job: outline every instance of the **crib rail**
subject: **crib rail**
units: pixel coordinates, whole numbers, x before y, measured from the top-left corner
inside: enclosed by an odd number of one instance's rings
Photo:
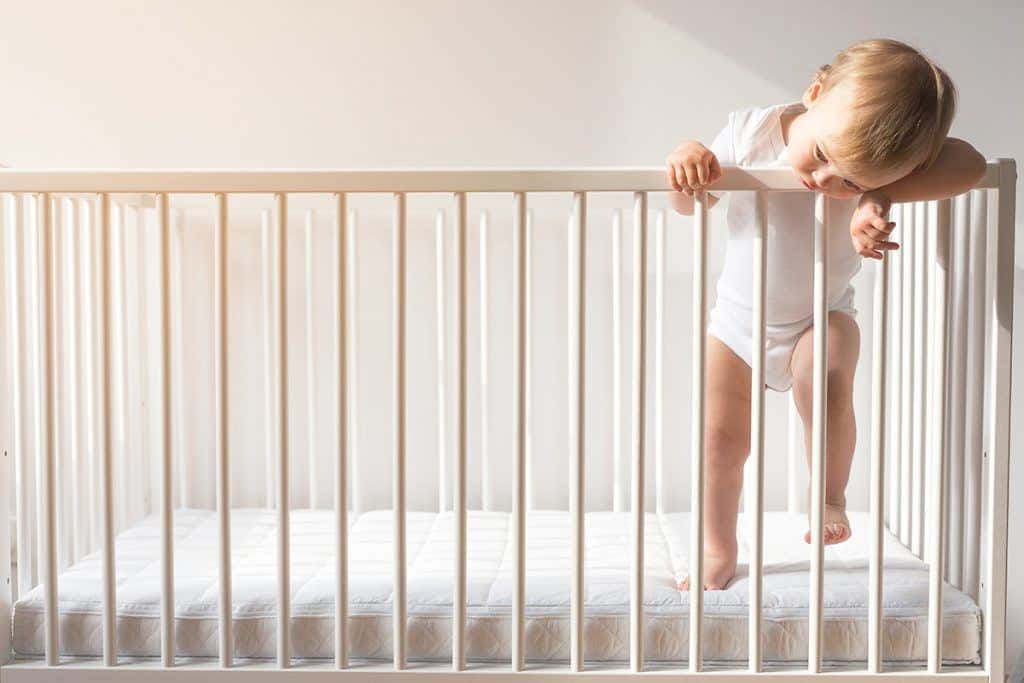
[[[516,169],[438,169],[267,171],[230,170],[84,170],[0,169],[0,192],[95,193],[348,193],[399,192],[403,193],[450,192],[570,192],[663,191],[667,189],[663,169],[626,167],[603,169],[584,168]],[[790,170],[729,167],[715,184],[715,191],[807,191]],[[999,161],[991,161],[976,188],[998,188],[1000,180]]]
[[[236,194],[271,194],[274,210],[264,216],[266,256],[276,283],[267,317],[266,349],[273,393],[267,471],[276,474],[272,502],[277,508],[277,669],[293,665],[290,637],[289,478],[290,471],[288,390],[287,219],[291,194],[331,193],[338,260],[334,322],[338,335],[339,432],[334,477],[337,546],[335,668],[350,671],[347,623],[347,496],[357,366],[353,363],[354,216],[346,203],[353,193],[393,194],[392,358],[394,378],[392,437],[394,534],[393,668],[407,669],[406,484],[407,194],[451,193],[455,240],[457,445],[453,472],[442,469],[441,507],[451,486],[455,548],[451,669],[464,672],[467,583],[467,194],[511,193],[514,222],[514,468],[512,509],[515,569],[511,671],[527,670],[525,628],[525,511],[531,504],[529,466],[530,193],[571,192],[570,393],[571,638],[569,672],[607,674],[584,664],[584,563],[586,350],[588,194],[602,192],[633,192],[632,434],[629,451],[632,567],[629,667],[634,676],[644,672],[644,475],[648,453],[646,425],[648,193],[666,191],[663,169],[482,169],[294,171],[0,170],[0,194],[4,194],[6,323],[10,343],[6,381],[15,477],[0,472],[1,500],[14,490],[20,585],[45,585],[45,663],[14,663],[3,670],[14,681],[62,673],[105,677],[131,668],[116,650],[114,511],[120,495],[113,486],[114,337],[125,332],[114,328],[111,232],[124,230],[123,195],[153,195],[159,240],[160,326],[159,500],[161,548],[161,672],[187,669],[175,656],[173,551],[172,435],[182,407],[174,395],[176,339],[173,291],[181,272],[173,250],[171,195],[199,193],[215,195],[214,341],[220,634],[218,673],[250,670],[233,661],[228,414],[227,292],[228,198]],[[984,672],[943,672],[944,680],[1003,680],[1004,664],[1010,372],[1016,167],[1012,159],[997,159],[971,192],[954,200],[909,202],[893,208],[907,225],[905,254],[876,263],[870,498],[872,546],[867,670],[863,680],[882,672],[882,541],[886,527],[930,564],[927,675],[942,672],[942,579],[979,594],[984,603]],[[67,537],[96,539],[103,550],[103,667],[81,669],[61,659],[58,615],[58,545],[57,500],[58,458],[56,418],[63,390],[85,403],[101,460],[75,476],[95,477],[101,505]],[[753,320],[759,350],[752,365],[751,449],[753,486],[748,493],[754,543],[750,567],[749,678],[766,674],[762,653],[765,271],[768,192],[807,192],[788,169],[725,169],[714,191],[756,191]],[[811,494],[811,599],[807,674],[779,674],[806,680],[822,677],[826,407],[828,199],[820,194],[815,201],[814,381]],[[704,193],[694,198],[693,453],[703,453],[708,204]],[[45,420],[36,440],[40,498],[31,498],[23,431],[29,357],[40,380],[39,411]],[[692,585],[702,585],[704,458],[692,457]],[[688,672],[692,677],[735,675],[706,669],[702,660],[703,593],[691,592]],[[64,346],[71,338],[60,322],[63,313],[96,332],[75,349],[83,387],[65,389]],[[10,652],[10,562],[4,561],[0,591],[0,660]],[[67,257],[64,227],[97,259],[93,272]],[[72,278],[96,291],[67,305],[59,278]],[[25,333],[41,349],[33,356],[20,340],[30,317],[38,328]],[[0,548],[8,549],[8,510],[0,510]],[[994,189],[995,229],[988,235],[987,196]],[[661,512],[660,446],[656,443],[657,501]],[[30,530],[38,503],[39,546]],[[627,499],[616,475],[617,509]],[[39,290],[33,298],[20,291],[29,281]]]

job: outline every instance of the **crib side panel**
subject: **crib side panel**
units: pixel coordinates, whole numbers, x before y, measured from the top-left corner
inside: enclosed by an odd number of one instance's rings
[[[1005,637],[1006,617],[1007,547],[1011,371],[1012,367],[1013,299],[1016,166],[1013,159],[1000,159],[994,268],[995,284],[991,300],[991,337],[990,431],[988,443],[988,570],[985,606],[985,662],[992,681],[1003,681],[1005,673]]]
[[[10,659],[11,644],[12,576],[10,530],[12,520],[11,507],[15,498],[13,494],[14,478],[12,428],[11,391],[0,391],[0,666]],[[7,341],[13,330],[9,329],[8,312],[12,306],[11,291],[8,285],[8,278],[4,277],[0,283],[4,293],[0,300],[0,338],[4,354],[0,361],[0,387],[9,387],[12,367],[8,364]],[[7,208],[8,197],[0,195],[0,244],[7,244],[8,230],[13,230],[13,225],[9,225]],[[8,249],[0,248],[0,273],[10,273],[11,259],[15,257]]]

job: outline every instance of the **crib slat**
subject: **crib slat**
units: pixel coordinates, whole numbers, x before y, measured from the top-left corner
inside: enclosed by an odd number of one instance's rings
[[[0,511],[0,665],[6,665],[11,658],[12,646],[11,616],[13,601],[16,595],[14,567],[17,560],[16,535],[12,538],[9,522],[15,522],[9,502],[13,488],[20,486],[19,482],[11,478],[15,470],[8,465],[21,455],[14,449],[13,440],[12,424],[5,421],[14,418],[14,411],[9,402],[11,392],[9,388],[14,382],[14,360],[9,354],[0,360],[2,367],[0,374],[3,384],[9,390],[0,397],[0,414],[5,419],[0,424],[0,438],[2,442],[0,460],[3,464],[0,474],[0,490],[7,506]],[[3,290],[2,307],[4,316],[0,323],[0,338],[6,339],[19,333],[19,327],[10,324],[14,305],[13,292],[8,275],[13,269],[13,262],[18,255],[8,248],[8,229],[12,227],[9,219],[7,193],[0,192],[0,274],[3,278],[2,286]],[[13,453],[13,459],[7,459]]]
[[[228,334],[227,313],[228,309],[227,256],[229,242],[227,196],[219,192],[216,196],[217,210],[214,233],[214,373],[216,403],[215,438],[217,461],[216,472],[217,504],[219,527],[218,548],[219,618],[219,653],[221,666],[225,668],[232,666],[233,651],[230,511],[231,505],[230,491],[228,379],[229,375]]]
[[[655,467],[656,509],[657,514],[663,514],[665,510],[664,439],[664,328],[665,308],[664,289],[666,274],[665,236],[666,224],[666,213],[664,209],[658,209],[655,230],[655,263],[654,350],[654,444]]]
[[[929,304],[928,296],[927,259],[931,240],[927,226],[927,205],[923,202],[915,202],[915,261],[914,265],[915,273],[914,295],[915,299],[914,346],[913,360],[914,366],[914,389],[913,452],[911,499],[911,519],[910,538],[912,552],[923,558],[924,505],[923,484],[925,473],[925,437],[926,405],[928,346],[926,327],[926,308]]]
[[[63,484],[68,467],[68,437],[65,430],[67,408],[65,404],[66,386],[65,348],[67,341],[65,327],[67,316],[64,293],[66,287],[65,266],[63,259],[66,224],[63,202],[61,197],[51,197],[48,209],[53,228],[49,232],[50,243],[42,245],[53,254],[43,252],[43,259],[53,259],[48,262],[50,275],[47,283],[52,309],[46,314],[52,319],[44,322],[44,332],[51,325],[44,339],[52,338],[52,354],[44,363],[45,381],[53,387],[49,404],[43,403],[46,410],[53,413],[44,417],[44,428],[48,430],[48,441],[43,441],[54,454],[54,513],[61,530],[56,539],[56,564],[58,573],[67,568],[73,550],[71,541],[74,533],[74,523],[70,519],[67,507],[67,493]],[[43,346],[44,353],[49,353],[49,346]],[[52,367],[46,368],[45,362],[52,362]],[[44,460],[44,469],[48,466]]]
[[[444,209],[439,209],[435,215],[435,288],[436,356],[437,425],[438,489],[438,513],[442,513],[448,509],[449,494],[448,449],[447,443],[448,403],[447,379],[448,375],[447,340],[447,319],[445,302],[447,294],[446,284],[445,235],[446,218]]]
[[[456,288],[457,304],[457,353],[458,371],[457,438],[458,442],[455,464],[455,480],[453,490],[453,519],[455,547],[455,583],[453,593],[453,604],[452,669],[459,672],[465,668],[466,582],[466,480],[468,433],[467,408],[467,353],[468,343],[467,306],[467,218],[465,193],[457,192],[453,195],[456,249],[458,263]]]
[[[16,538],[18,565],[18,596],[26,595],[31,589],[35,552],[31,542],[33,537],[30,533],[30,504],[32,500],[29,484],[31,465],[24,443],[24,418],[22,408],[25,392],[25,358],[22,353],[21,331],[26,327],[24,300],[28,289],[24,272],[25,252],[23,235],[27,232],[24,217],[24,194],[11,195],[11,210],[8,221],[10,228],[10,241],[7,247],[8,261],[9,322],[8,326],[11,375],[13,380],[11,389],[12,441],[14,451],[16,512],[17,516]]]
[[[946,523],[945,494],[947,461],[944,437],[947,417],[945,409],[948,389],[946,356],[949,315],[950,277],[952,236],[950,232],[951,199],[944,199],[937,202],[936,239],[936,260],[933,271],[934,289],[932,335],[934,339],[934,356],[932,372],[932,389],[929,403],[932,408],[929,466],[929,509],[933,512],[928,527],[931,534],[929,565],[928,666],[929,673],[938,673],[941,668],[942,606],[943,565]]]
[[[481,491],[481,506],[483,511],[490,511],[492,506],[489,441],[489,311],[488,303],[489,297],[489,266],[488,262],[489,246],[489,213],[485,209],[479,216],[478,306],[479,314],[479,367],[480,383],[478,404],[480,418],[479,437]]]
[[[148,259],[146,213],[143,201],[149,197],[138,196],[138,203],[135,208],[135,229],[134,280],[139,283],[135,290],[133,336],[135,340],[134,367],[136,378],[133,404],[135,411],[134,439],[131,453],[148,453],[159,448],[153,444],[150,433],[150,420],[147,407],[149,403],[150,353],[146,275],[143,265]],[[156,479],[151,471],[152,467],[151,457],[135,458],[133,484],[135,504],[134,519],[141,519],[148,514],[147,495],[157,499],[159,494],[151,489]]]
[[[275,502],[275,483],[274,396],[273,387],[274,375],[274,334],[273,330],[274,316],[273,274],[271,220],[270,211],[265,209],[260,211],[261,225],[261,252],[262,264],[261,277],[263,300],[263,353],[264,367],[265,435],[265,506],[272,507]]]
[[[116,338],[118,418],[118,482],[119,487],[117,529],[124,530],[132,520],[134,494],[131,475],[130,441],[134,415],[134,408],[129,399],[131,380],[129,370],[129,357],[127,259],[127,239],[128,233],[126,209],[122,203],[113,202],[111,207],[115,233],[117,237],[116,248],[118,290],[117,295],[117,334]]]
[[[621,210],[615,209],[612,218],[611,272],[612,309],[610,334],[612,349],[611,373],[612,401],[611,441],[613,468],[612,486],[613,504],[613,511],[622,512],[624,505],[623,474],[622,439],[622,314],[622,217]]]
[[[570,353],[570,365],[575,371],[569,375],[575,379],[574,395],[570,407],[570,414],[575,427],[570,462],[570,515],[572,519],[572,560],[570,634],[570,671],[578,672],[584,669],[584,585],[585,451],[585,374],[586,261],[587,198],[584,192],[573,192],[573,220],[576,243],[577,277],[574,291],[577,296],[575,330],[575,346]]]
[[[526,301],[525,326],[526,348],[526,390],[525,418],[527,427],[525,437],[525,485],[526,507],[527,511],[536,509],[533,479],[533,444],[530,427],[533,423],[532,392],[532,308],[533,269],[532,262],[533,240],[533,210],[528,208],[526,212],[526,233],[527,242],[525,246],[524,262],[525,274],[524,294]]]
[[[112,310],[113,304],[110,237],[112,220],[110,195],[104,192],[100,198],[100,233],[99,238],[100,290],[98,300],[100,316],[99,332],[101,355],[98,385],[102,393],[100,402],[102,417],[100,424],[102,455],[102,541],[103,545],[102,562],[103,586],[103,652],[104,666],[111,667],[117,665],[116,602],[113,456],[112,401],[111,377],[112,373],[111,346],[113,339]]]
[[[348,226],[345,194],[337,192],[334,196],[333,230],[337,248],[336,273],[336,291],[337,295],[335,324],[338,340],[337,374],[336,384],[338,392],[337,416],[338,422],[337,464],[335,470],[334,490],[336,541],[335,592],[335,667],[342,670],[348,666],[348,495],[348,404],[350,388],[347,382],[347,370],[349,362],[348,343],[352,333],[348,328],[348,299],[346,266],[348,262]]]
[[[882,669],[881,635],[882,613],[883,544],[885,531],[883,510],[885,485],[886,431],[885,427],[888,337],[886,323],[888,315],[888,293],[892,252],[883,252],[883,260],[878,262],[875,269],[873,362],[871,459],[870,472],[870,508],[872,536],[869,569],[868,668],[868,673],[880,673]]]
[[[394,528],[393,657],[395,670],[403,670],[406,665],[406,494],[406,416],[405,412],[406,386],[405,350],[406,346],[406,237],[407,227],[406,194],[394,193],[393,252],[393,305],[392,310],[394,386],[393,391],[393,488]]]
[[[41,274],[43,268],[40,247],[40,235],[38,201],[34,194],[25,197],[26,255],[27,262],[26,273],[27,292],[29,299],[25,307],[26,315],[26,328],[31,331],[26,341],[26,350],[30,352],[31,363],[30,367],[32,394],[31,398],[32,452],[33,469],[32,526],[37,532],[33,535],[34,554],[31,561],[33,586],[44,582],[44,539],[38,530],[43,518],[42,501],[40,495],[45,458],[42,432],[44,417],[40,411],[42,403],[41,394],[44,387],[42,363],[45,346],[42,327]]]
[[[989,453],[988,482],[988,559],[984,632],[986,636],[984,657],[991,680],[1002,681],[1005,676],[1007,551],[1007,518],[1010,447],[1010,407],[1013,300],[1014,296],[1015,188],[1017,178],[1016,165],[1013,159],[999,159],[999,186],[997,196],[997,227],[993,266],[995,278],[991,304],[991,374],[989,404],[992,408],[987,448]]]
[[[644,669],[643,638],[644,628],[644,516],[646,433],[646,353],[647,233],[647,193],[639,192],[634,194],[633,267],[633,301],[631,399],[634,412],[631,441],[632,481],[632,532],[633,558],[631,590],[630,646],[631,671],[639,672]]]
[[[74,563],[88,551],[88,536],[87,491],[81,490],[80,484],[87,481],[86,461],[84,448],[81,393],[83,370],[81,362],[81,344],[82,332],[80,294],[79,254],[81,250],[80,241],[83,227],[73,199],[67,198],[61,200],[66,221],[65,227],[67,247],[59,256],[66,273],[63,290],[66,314],[67,371],[68,423],[67,427],[70,468],[71,496],[70,517],[72,528],[72,551],[67,563]]]
[[[304,214],[304,292],[306,347],[306,401],[308,482],[308,504],[311,509],[317,509],[319,505],[318,485],[319,481],[317,455],[316,387],[315,318],[313,295],[315,286],[313,248],[315,221],[315,212],[311,209],[307,209]]]
[[[966,454],[966,418],[969,408],[966,402],[968,355],[968,317],[971,195],[966,193],[955,198],[955,223],[953,227],[954,275],[955,283],[952,287],[952,344],[949,355],[951,367],[949,407],[951,411],[949,458],[950,479],[949,536],[949,570],[951,583],[959,589],[964,589],[964,538],[966,513],[965,488],[967,461]]]
[[[901,379],[900,460],[899,513],[899,541],[909,548],[911,539],[912,476],[914,456],[914,427],[915,405],[914,401],[915,385],[914,348],[916,324],[916,278],[918,270],[916,266],[916,252],[918,248],[914,203],[904,203],[903,208],[903,240],[900,251],[902,278],[901,286],[902,302],[902,328],[900,369]]]
[[[173,303],[176,320],[172,330],[175,360],[174,379],[173,385],[177,387],[175,394],[176,433],[179,492],[179,502],[182,507],[189,507],[191,503],[190,490],[190,473],[187,440],[187,418],[185,412],[186,402],[184,324],[184,261],[186,214],[183,209],[177,209],[175,213],[173,250],[172,287],[175,297]],[[272,451],[273,445],[268,435],[267,444],[268,451]],[[266,422],[272,422],[269,409]],[[268,506],[272,504],[272,498],[267,501]],[[265,334],[270,334],[269,328]]]
[[[904,213],[905,204],[901,203],[893,206],[896,224],[895,237],[901,245],[900,249],[886,255],[889,265],[889,305],[891,312],[888,323],[887,342],[889,351],[887,358],[888,368],[892,370],[889,380],[893,391],[887,393],[889,400],[888,413],[889,427],[887,431],[889,440],[888,445],[889,481],[887,485],[886,522],[887,528],[894,534],[898,533],[900,514],[900,469],[902,465],[901,441],[902,425],[902,379],[900,360],[902,349],[903,327],[902,308],[904,240],[903,235],[905,230]]]
[[[704,491],[705,476],[706,344],[707,300],[706,292],[708,209],[706,191],[694,193],[693,293],[692,358],[691,477],[691,521],[689,557],[690,561],[689,671],[696,673],[703,669],[702,654],[703,599]]]
[[[827,336],[828,313],[827,302],[829,203],[826,195],[818,193],[815,202],[814,273],[813,388],[810,530],[811,538],[808,666],[810,673],[820,673],[822,664],[824,566],[824,538],[825,474],[827,435],[826,409],[827,405],[827,386],[826,381],[828,341]]]
[[[762,641],[763,547],[765,416],[765,361],[767,224],[766,192],[756,192],[752,269],[753,275],[752,343],[750,438],[750,447],[752,472],[751,507],[746,510],[751,522],[751,541],[749,564],[748,666],[753,674],[762,670]]]
[[[42,271],[40,301],[42,312],[43,342],[43,382],[41,399],[44,424],[42,429],[43,445],[40,451],[44,459],[42,466],[41,504],[43,513],[42,536],[44,552],[43,559],[45,657],[47,666],[56,666],[59,662],[58,600],[57,573],[56,481],[55,404],[55,376],[54,367],[57,362],[56,334],[54,328],[54,314],[56,291],[54,255],[53,251],[55,226],[50,194],[44,192],[37,196],[37,211],[41,253],[43,267]]]
[[[359,410],[358,406],[359,388],[358,376],[359,360],[358,294],[359,290],[359,242],[358,238],[359,214],[355,209],[348,209],[347,253],[348,323],[351,334],[347,340],[349,361],[348,368],[348,409],[347,422],[349,455],[348,460],[349,473],[348,478],[352,483],[350,508],[355,515],[362,514],[363,506],[360,486],[358,422]]]
[[[971,207],[970,238],[970,301],[968,309],[968,357],[966,406],[968,410],[966,425],[966,473],[967,515],[965,521],[965,533],[969,546],[966,552],[964,572],[964,590],[977,601],[979,593],[981,540],[982,462],[985,445],[983,419],[986,382],[984,375],[986,349],[985,344],[986,324],[986,258],[988,246],[988,191],[975,189]]]
[[[921,559],[927,562],[931,552],[930,547],[932,527],[926,520],[935,515],[930,492],[933,466],[931,460],[931,454],[936,446],[933,442],[936,407],[933,402],[936,388],[934,384],[936,373],[935,365],[938,361],[935,351],[934,331],[937,313],[935,284],[936,280],[934,265],[938,256],[936,231],[937,227],[937,203],[933,201],[923,202],[926,215],[925,223],[929,244],[925,259],[927,265],[925,269],[927,305],[925,309],[924,335],[926,347],[924,409],[924,431],[922,455],[922,477],[919,483],[922,514],[919,529],[919,536],[921,540]]]
[[[79,354],[78,365],[81,375],[79,387],[81,412],[80,419],[81,428],[79,437],[82,448],[84,472],[80,481],[85,482],[88,493],[84,496],[82,513],[86,526],[86,552],[93,552],[98,544],[98,523],[95,493],[98,489],[96,478],[95,419],[93,363],[92,325],[95,318],[91,309],[94,298],[91,288],[93,239],[95,226],[90,208],[91,202],[83,197],[74,202],[81,226],[75,255],[78,265],[77,305],[79,312]]]
[[[172,483],[173,479],[172,456],[172,413],[170,340],[170,274],[171,268],[169,214],[168,195],[159,192],[156,197],[159,240],[160,280],[160,307],[161,391],[161,442],[159,478],[161,530],[161,647],[162,663],[164,667],[173,666],[175,653],[174,624],[174,549]]]
[[[277,467],[277,530],[278,572],[277,659],[279,668],[288,668],[290,664],[290,551],[289,487],[287,331],[287,194],[277,192],[274,196],[275,206],[275,225],[277,257],[276,272],[277,294],[276,298],[277,384],[275,412],[277,425],[276,432],[278,454]]]
[[[525,504],[526,452],[527,440],[526,405],[528,386],[527,326],[526,263],[525,253],[527,248],[526,219],[527,198],[525,193],[518,192],[513,195],[514,303],[515,308],[513,326],[516,343],[514,398],[516,409],[516,447],[514,457],[512,515],[514,522],[514,545],[515,577],[513,592],[513,604],[512,671],[521,671],[525,664],[525,571],[526,549],[525,537],[526,511]]]

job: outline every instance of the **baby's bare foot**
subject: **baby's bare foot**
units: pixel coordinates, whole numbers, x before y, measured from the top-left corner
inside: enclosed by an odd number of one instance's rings
[[[844,505],[825,503],[824,508],[824,545],[841,543],[849,539],[852,533]],[[811,543],[811,533],[809,529],[805,534],[805,543]]]
[[[737,564],[737,550],[722,553],[706,550],[704,556],[703,568],[704,590],[723,590],[735,576]],[[690,577],[688,576],[679,583],[679,590],[688,591],[690,587]]]

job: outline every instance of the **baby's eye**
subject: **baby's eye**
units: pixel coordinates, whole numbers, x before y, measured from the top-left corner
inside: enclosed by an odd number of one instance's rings
[[[844,183],[845,183],[847,187],[855,191],[860,191],[860,188],[849,180],[844,179]]]
[[[823,161],[823,162],[827,161],[824,157],[824,156],[819,147],[816,144],[815,151],[815,157],[821,161]]]

